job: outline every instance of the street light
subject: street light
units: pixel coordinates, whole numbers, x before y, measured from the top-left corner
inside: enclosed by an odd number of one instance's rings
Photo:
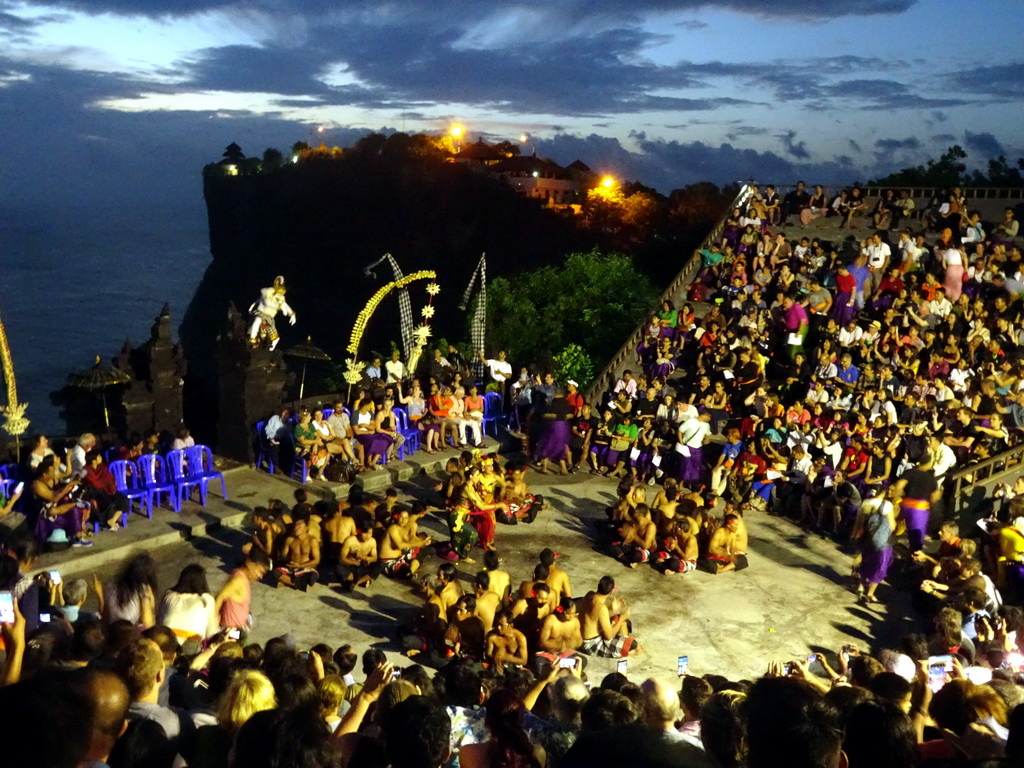
[[[457,155],[460,151],[460,140],[464,132],[463,126],[457,124],[453,124],[450,129],[450,135],[452,136],[454,145],[455,152]]]
[[[606,188],[611,189],[615,184],[615,179],[610,176],[605,176],[602,180],[601,184]]]

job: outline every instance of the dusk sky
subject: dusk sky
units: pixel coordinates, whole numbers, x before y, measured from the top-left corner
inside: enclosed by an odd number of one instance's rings
[[[0,179],[0,203],[48,199],[71,203],[199,200],[202,168],[234,140],[250,155],[310,138],[321,124],[327,144],[343,146],[368,130],[444,132],[453,121],[465,125],[472,138],[528,138],[526,148],[564,163],[579,157],[595,169],[642,181],[664,192],[702,178],[720,182],[753,177],[765,181],[859,181],[936,156],[952,143],[962,144],[978,167],[999,153],[1014,161],[1023,154],[1024,6],[1019,0],[799,0],[471,2],[467,0],[224,3],[213,0],[0,0],[0,130],[4,137]]]

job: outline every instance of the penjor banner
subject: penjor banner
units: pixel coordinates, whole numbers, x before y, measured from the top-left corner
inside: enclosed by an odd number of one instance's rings
[[[409,360],[414,348],[413,337],[413,318],[408,288],[404,286],[399,289],[400,331],[404,359]],[[365,268],[364,276],[375,278],[374,268],[387,260],[393,271],[395,282],[400,281],[404,277],[400,267],[389,252],[382,257]]]
[[[459,305],[460,310],[465,311],[469,305],[477,282],[479,279],[479,289],[474,313],[470,323],[471,339],[474,351],[479,350],[483,351],[485,355],[487,298],[486,291],[486,254],[483,253],[473,274],[461,301]],[[483,375],[482,366],[479,362],[478,357],[475,353],[471,358],[473,365],[473,372],[479,377]]]

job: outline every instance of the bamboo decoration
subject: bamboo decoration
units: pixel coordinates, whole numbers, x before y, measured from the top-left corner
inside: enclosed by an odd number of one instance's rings
[[[362,367],[357,357],[359,346],[367,325],[380,302],[393,290],[402,288],[411,283],[419,280],[436,278],[436,272],[429,270],[423,270],[411,274],[381,287],[370,299],[357,316],[351,334],[349,343],[346,349],[351,356],[345,360],[347,368],[343,376],[350,386],[359,382],[362,376]]]
[[[0,406],[0,412],[6,417],[3,426],[4,430],[16,438],[17,459],[20,463],[20,436],[26,432],[30,423],[25,417],[28,404],[18,402],[15,373],[5,328],[0,320],[0,362],[2,366],[7,395],[7,406]]]

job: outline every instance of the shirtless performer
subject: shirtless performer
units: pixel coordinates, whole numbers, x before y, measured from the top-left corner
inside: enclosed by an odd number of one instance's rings
[[[299,518],[292,523],[290,533],[281,546],[280,555],[281,565],[277,567],[269,574],[275,586],[281,584],[305,591],[319,579],[316,569],[320,560],[320,543],[310,535],[306,521]]]
[[[736,550],[736,539],[740,524],[738,514],[726,514],[722,524],[712,535],[708,545],[708,556],[705,562],[705,570],[713,574],[718,574],[734,570],[741,570],[747,566],[746,554]]]
[[[516,601],[510,611],[515,627],[526,636],[529,649],[532,654],[536,650],[539,640],[540,630],[544,620],[551,613],[550,588],[542,581],[536,581],[531,594]]]
[[[497,671],[503,675],[506,665],[525,666],[529,657],[528,643],[525,635],[513,626],[510,613],[506,610],[501,610],[495,615],[494,626],[491,632],[487,635],[486,646],[486,655],[494,664]]]
[[[554,613],[546,617],[542,625],[539,644],[540,651],[561,657],[579,649],[583,642],[579,617],[575,603],[571,598],[563,597]]]
[[[505,605],[509,598],[510,586],[510,574],[499,568],[501,561],[497,552],[492,550],[485,552],[483,560],[485,572],[488,574],[490,582],[488,590],[499,595],[502,604]]]
[[[379,553],[380,561],[384,574],[390,577],[409,577],[415,574],[420,567],[420,563],[417,557],[421,544],[432,542],[429,536],[423,540],[409,536],[409,510],[401,509],[394,521],[387,529],[380,546]]]
[[[450,563],[442,563],[438,568],[436,576],[437,583],[435,587],[425,582],[424,587],[428,602],[433,602],[438,606],[441,616],[447,619],[452,608],[463,595],[463,590],[459,581],[455,566]]]
[[[347,538],[343,544],[337,572],[343,590],[350,591],[357,587],[368,587],[381,574],[383,567],[377,557],[377,545],[370,529],[363,527]]]
[[[548,612],[553,611],[558,602],[558,596],[547,582],[550,576],[550,569],[542,563],[539,563],[534,567],[533,578],[522,582],[519,588],[518,595],[519,600],[525,600],[538,595],[537,587],[538,583],[543,583],[547,588],[543,592],[548,608]]]
[[[697,537],[693,534],[690,519],[682,515],[678,520],[673,523],[662,539],[662,545],[655,554],[653,565],[664,574],[677,573],[686,573],[696,569],[699,552]]]
[[[636,511],[636,522],[624,524],[621,529],[622,538],[620,543],[613,543],[610,549],[610,554],[631,568],[635,568],[640,564],[649,562],[657,543],[657,527],[651,519],[650,510],[645,503],[637,506]]]
[[[474,579],[474,595],[476,599],[475,615],[480,619],[483,624],[485,633],[490,632],[493,626],[495,614],[502,604],[501,596],[490,590],[491,575],[486,571],[480,571]]]
[[[326,518],[321,527],[324,539],[320,569],[322,583],[327,583],[337,574],[341,559],[343,546],[347,539],[355,535],[356,529],[356,522],[353,517],[338,511]]]
[[[501,509],[496,512],[498,521],[507,524],[516,524],[520,521],[528,524],[533,522],[545,506],[543,496],[531,494],[525,479],[527,464],[522,461],[510,467],[510,481],[504,485],[503,492],[501,499],[506,506],[507,510]]]
[[[580,649],[585,654],[608,658],[621,658],[636,650],[637,646],[635,639],[629,636],[628,618],[629,612],[627,607],[613,620],[609,610],[609,599],[615,588],[614,578],[605,575],[598,583],[596,591],[589,591],[581,602],[580,607],[582,643]]]
[[[556,565],[558,554],[549,548],[546,548],[539,553],[539,562],[548,568],[548,575],[545,581],[549,586],[556,601],[566,597],[572,598],[571,589],[568,573]]]
[[[484,649],[484,640],[486,634],[483,623],[475,614],[476,606],[476,599],[471,595],[464,595],[458,599],[452,610],[452,614],[445,633],[445,645],[451,652],[454,657],[463,657],[478,661],[482,660]]]
[[[402,643],[407,657],[412,658],[424,652],[434,652],[443,650],[449,617],[451,610],[463,595],[454,564],[444,563],[437,568],[437,585],[432,585],[426,580],[421,583],[422,593],[425,598],[423,608],[408,627],[402,630]]]

